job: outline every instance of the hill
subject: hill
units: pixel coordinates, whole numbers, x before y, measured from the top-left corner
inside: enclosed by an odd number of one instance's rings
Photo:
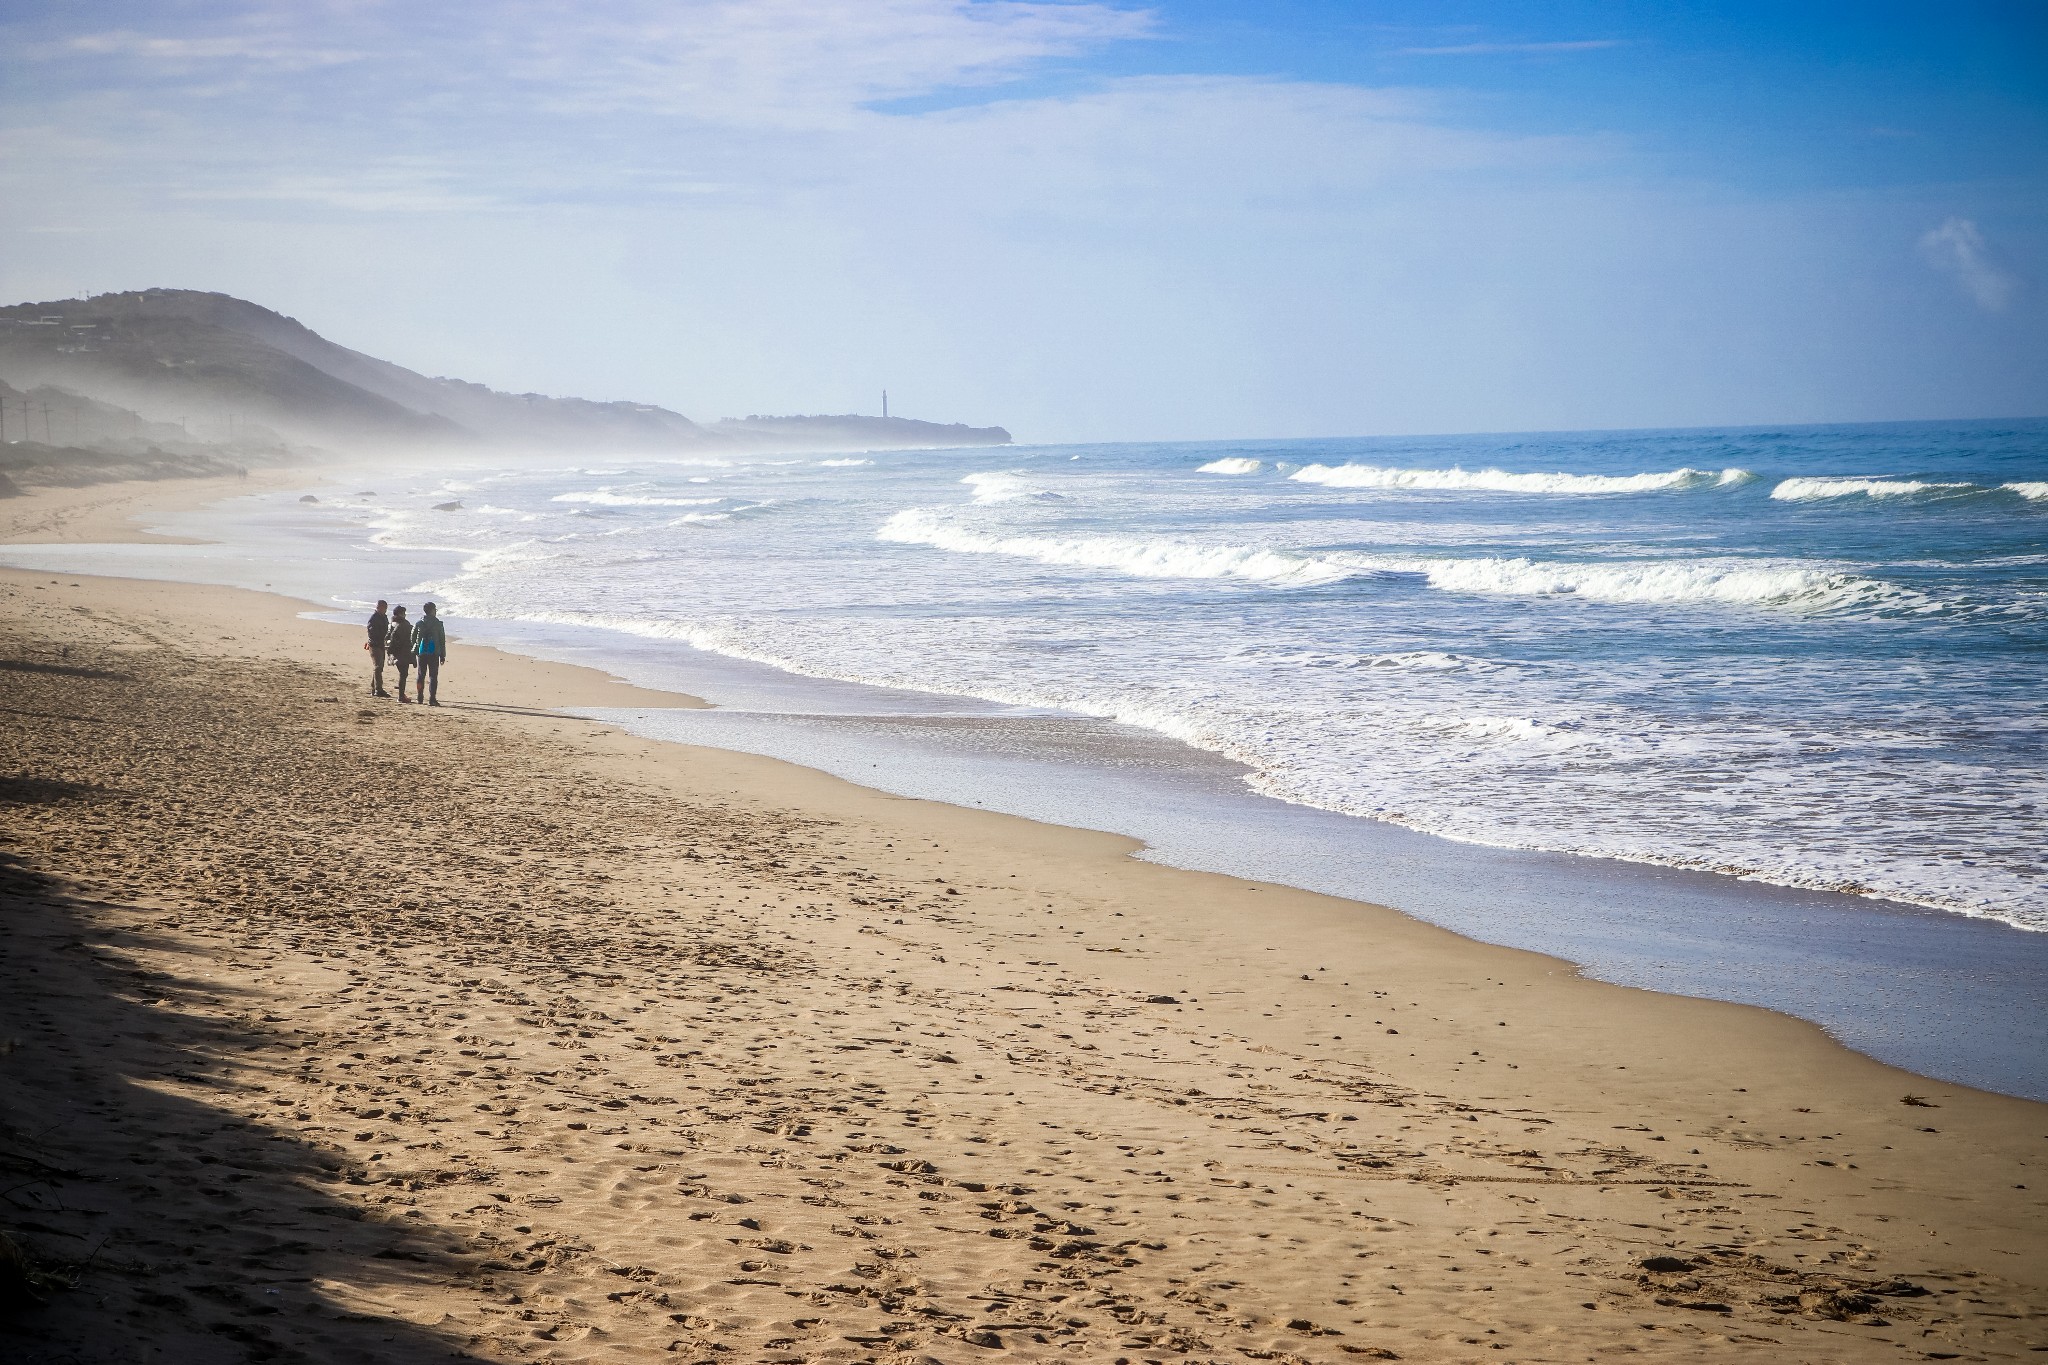
[[[1008,442],[1008,432],[910,420],[845,417],[752,418],[708,428],[658,405],[508,393],[458,379],[428,376],[333,343],[290,317],[226,294],[156,289],[0,308],[0,378],[16,392],[35,389],[61,393],[63,401],[117,410],[137,424],[175,424],[182,437],[230,447],[253,429],[273,441],[323,452],[372,453],[447,450],[608,454],[751,449],[875,448]]]

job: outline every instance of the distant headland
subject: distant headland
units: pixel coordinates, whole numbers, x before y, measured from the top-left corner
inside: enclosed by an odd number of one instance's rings
[[[400,453],[635,454],[898,449],[1009,444],[1005,429],[872,416],[752,416],[703,424],[658,405],[508,393],[458,379],[428,376],[330,342],[291,317],[225,294],[173,289],[154,289],[0,308],[0,487],[221,472],[233,467]]]

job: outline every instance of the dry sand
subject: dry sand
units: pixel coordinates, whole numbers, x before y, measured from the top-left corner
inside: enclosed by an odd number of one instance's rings
[[[0,1221],[54,1280],[46,1305],[8,1308],[0,1354],[12,1360],[1350,1361],[2038,1359],[2048,1344],[2048,1107],[1946,1086],[1876,1064],[1781,1015],[1586,982],[1557,960],[1474,943],[1377,907],[1134,861],[1129,840],[885,795],[757,757],[643,741],[550,707],[691,702],[454,642],[438,711],[368,699],[356,632],[298,619],[299,603],[240,591],[7,571],[0,582],[6,960],[0,964]],[[52,493],[0,503],[0,526],[103,540],[165,487]]]

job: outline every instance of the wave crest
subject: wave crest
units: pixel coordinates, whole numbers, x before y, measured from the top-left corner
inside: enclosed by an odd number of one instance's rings
[[[589,491],[564,493],[550,499],[553,503],[627,507],[632,506],[680,507],[709,505],[725,500],[717,497],[703,498],[672,498],[616,493],[608,488]]]
[[[1753,481],[1755,474],[1735,467],[1716,471],[1690,468],[1619,476],[1554,473],[1515,473],[1498,469],[1468,471],[1458,467],[1447,469],[1404,469],[1355,464],[1332,466],[1311,463],[1289,476],[1294,481],[1344,488],[1502,492],[1529,494],[1605,494],[1684,490],[1710,486],[1729,487]]]
[[[956,527],[923,509],[910,509],[893,515],[877,532],[878,540],[923,545],[960,553],[995,554],[1030,559],[1041,563],[1116,570],[1142,578],[1239,578],[1263,583],[1305,586],[1334,582],[1353,576],[1354,570],[1330,560],[1258,547],[1216,546],[1110,537],[1001,536]]]
[[[1209,462],[1198,467],[1196,472],[1232,475],[1250,474],[1259,471],[1263,466],[1260,460],[1244,457],[1226,457]]]
[[[775,507],[776,501],[771,499],[753,503],[739,503],[723,510],[707,512],[688,512],[668,522],[671,527],[699,524],[720,523]],[[723,498],[706,501],[725,501]]]
[[[1930,494],[1951,494],[1983,491],[1981,486],[1965,482],[1929,482],[1906,479],[1795,477],[1783,480],[1771,491],[1770,498],[1782,501],[1812,501],[1857,496],[1872,498],[1894,498]]]
[[[1727,605],[1816,611],[1931,609],[1930,600],[1911,589],[1846,572],[1788,563],[1729,560],[1644,561],[1611,563],[1548,563],[1522,558],[1430,559],[1402,561],[1365,557],[1361,567],[1423,572],[1430,586],[1441,590],[1502,595],[1547,597],[1564,596],[1612,604]]]
[[[1441,651],[1423,650],[1368,653],[1327,653],[1315,652],[1276,656],[1274,662],[1312,668],[1409,672],[1494,672],[1504,668],[1501,664],[1476,657]]]
[[[1220,545],[1101,536],[1000,535],[953,525],[927,509],[910,509],[891,516],[876,533],[879,540],[928,546],[957,553],[1005,555],[1043,563],[1110,570],[1144,578],[1235,579],[1282,587],[1319,586],[1372,575],[1420,575],[1430,589],[1503,596],[1560,597],[1617,605],[1728,606],[1819,613],[1923,613],[1940,609],[1934,600],[1910,588],[1840,570],[1784,561],[1714,560],[1632,561],[1601,563],[1543,562],[1520,557],[1461,558],[1331,551],[1319,553],[1258,546]]]
[[[983,472],[966,475],[960,482],[973,488],[973,501],[980,505],[991,505],[1022,499],[1041,501],[1069,501],[1066,496],[1033,486],[1014,473],[1004,472]]]

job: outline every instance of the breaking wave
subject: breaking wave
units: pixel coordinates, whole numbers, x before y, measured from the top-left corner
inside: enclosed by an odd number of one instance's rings
[[[973,501],[978,504],[989,505],[1023,499],[1042,501],[1068,501],[1063,495],[1036,487],[1015,474],[1006,472],[985,472],[966,475],[960,482],[973,488]]]
[[[1260,460],[1243,457],[1228,457],[1215,460],[1198,467],[1197,472],[1232,475],[1250,474],[1259,471],[1263,466]]]
[[[769,499],[758,502],[738,504],[719,511],[688,512],[668,522],[669,527],[697,524],[719,523],[765,510],[776,505],[775,500]],[[711,499],[706,502],[719,502],[725,499]]]
[[[1320,586],[1354,578],[1379,575],[1420,575],[1430,588],[1448,592],[1537,597],[1566,597],[1611,604],[1723,605],[1817,612],[1936,610],[1938,604],[1915,590],[1852,573],[1780,561],[1678,560],[1595,563],[1544,562],[1521,557],[1464,558],[1329,551],[1318,553],[1257,546],[1219,545],[1107,536],[1064,537],[996,534],[953,525],[929,510],[911,509],[893,515],[876,533],[879,540],[965,553],[1012,556],[1042,563],[1112,570],[1146,578],[1235,579],[1282,587]]]
[[[1783,480],[1774,487],[1770,496],[1779,501],[1802,502],[1857,497],[1876,499],[1924,498],[1933,499],[1979,498],[1988,495],[2011,494],[2029,502],[2048,500],[2048,481],[2021,481],[1992,485],[1955,481],[1926,481],[1897,477],[1850,478],[1796,477]]]
[[[556,503],[602,506],[629,506],[678,507],[708,505],[725,500],[717,497],[701,498],[668,498],[616,493],[607,488],[592,491],[563,493],[555,496],[549,500]]]
[[[1782,480],[1770,493],[1772,499],[1783,501],[1811,501],[1858,496],[1873,498],[1894,498],[1930,494],[1953,494],[1985,491],[1980,485],[1964,482],[1929,482],[1905,479],[1796,477]]]
[[[1715,471],[1690,468],[1620,476],[1556,473],[1515,473],[1497,469],[1405,469],[1356,464],[1333,466],[1310,464],[1290,475],[1291,480],[1340,488],[1362,488],[1502,492],[1529,494],[1607,494],[1689,490],[1705,487],[1731,487],[1752,481],[1756,476],[1747,470],[1732,468]]]
[[[1443,651],[1420,650],[1367,653],[1337,653],[1323,652],[1299,653],[1274,656],[1273,661],[1309,668],[1358,669],[1406,672],[1495,672],[1506,666],[1493,661]]]
[[[1062,538],[1022,535],[995,535],[952,526],[930,511],[910,509],[891,516],[876,533],[880,541],[929,546],[958,553],[992,554],[1024,558],[1043,563],[1115,570],[1145,578],[1238,578],[1262,583],[1304,586],[1334,582],[1353,576],[1355,570],[1330,560],[1256,547],[1214,546],[1113,537]]]
[[[1364,557],[1361,567],[1424,573],[1431,587],[1447,591],[1535,597],[1568,597],[1613,604],[1729,605],[1819,612],[1931,610],[1935,603],[1911,589],[1856,574],[1790,563],[1731,560],[1692,560],[1597,563],[1540,562],[1521,557],[1405,560]]]

